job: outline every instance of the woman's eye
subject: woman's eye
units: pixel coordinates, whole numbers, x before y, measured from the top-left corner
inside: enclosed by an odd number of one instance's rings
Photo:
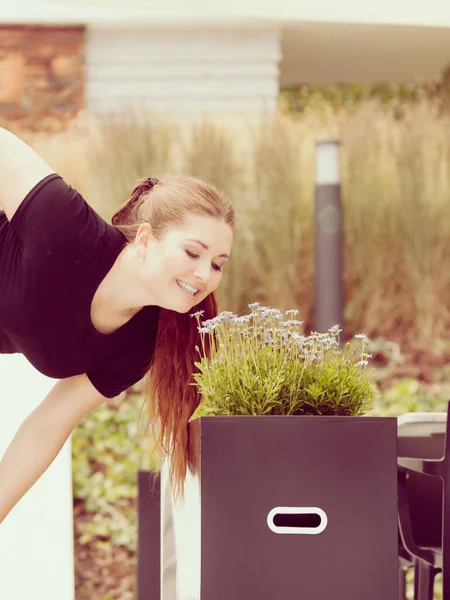
[[[190,257],[195,259],[199,258],[199,255],[193,253],[188,250],[185,250],[186,254]],[[212,263],[213,269],[219,272],[222,272],[222,268],[218,265],[214,263]]]

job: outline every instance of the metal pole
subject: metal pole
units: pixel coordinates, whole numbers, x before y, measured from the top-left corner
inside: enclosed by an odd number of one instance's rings
[[[343,281],[342,277],[343,267],[343,221],[339,167],[339,142],[330,140],[317,142],[316,147],[316,182],[315,207],[315,330],[319,332],[325,332],[332,326],[338,323],[343,330]]]
[[[160,479],[154,472],[140,470],[138,474],[138,542],[137,589],[137,600],[159,600],[161,594],[160,579],[161,569],[160,562],[161,556],[160,552],[161,540],[160,517],[160,494],[161,490]]]

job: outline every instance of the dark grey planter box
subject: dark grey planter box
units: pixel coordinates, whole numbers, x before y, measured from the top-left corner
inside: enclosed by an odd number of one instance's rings
[[[178,599],[225,600],[392,600],[398,600],[397,517],[397,423],[395,418],[300,416],[203,416],[190,423],[191,473],[182,510],[174,510],[178,573],[186,572],[197,585],[196,591],[179,588]],[[161,485],[167,485],[167,476],[163,470]]]

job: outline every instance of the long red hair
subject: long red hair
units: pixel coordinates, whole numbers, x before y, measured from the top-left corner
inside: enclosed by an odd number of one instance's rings
[[[201,401],[193,376],[197,369],[194,363],[200,361],[199,350],[202,346],[197,321],[191,314],[202,310],[202,321],[214,318],[218,311],[216,296],[212,293],[187,314],[160,308],[158,330],[154,355],[144,380],[144,403],[147,407],[148,419],[145,430],[146,435],[150,429],[152,435],[153,451],[161,457],[170,456],[169,477],[175,501],[183,497],[189,457],[189,437],[188,421]],[[141,223],[149,223],[154,236],[159,240],[171,224],[182,224],[187,214],[209,216],[222,220],[235,231],[235,214],[232,205],[214,186],[199,178],[183,176],[160,179],[149,189],[144,179],[135,186],[126,202],[113,214],[111,223],[124,234],[129,243],[133,242]],[[205,351],[208,356],[209,350],[207,345]]]

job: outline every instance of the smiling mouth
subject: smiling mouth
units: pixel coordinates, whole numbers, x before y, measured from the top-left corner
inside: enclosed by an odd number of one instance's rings
[[[179,280],[175,280],[180,288],[185,292],[193,297],[197,295],[199,291],[198,289],[188,285],[188,284]]]

